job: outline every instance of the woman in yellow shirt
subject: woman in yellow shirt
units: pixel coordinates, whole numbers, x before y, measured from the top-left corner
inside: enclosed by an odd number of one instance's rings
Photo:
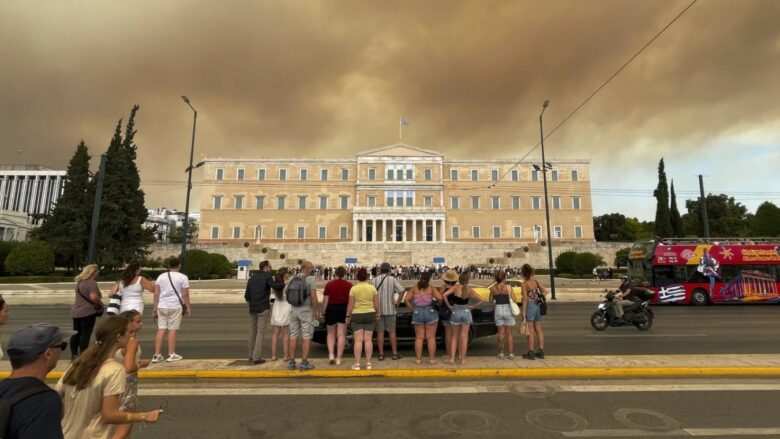
[[[355,363],[351,368],[355,370],[360,370],[361,355],[364,347],[366,359],[366,369],[371,371],[372,365],[371,361],[373,348],[372,339],[376,321],[379,317],[379,301],[376,288],[367,282],[369,274],[365,268],[360,268],[357,274],[358,284],[352,287],[349,293],[349,300],[347,310],[346,323],[352,327],[354,339],[354,349]]]

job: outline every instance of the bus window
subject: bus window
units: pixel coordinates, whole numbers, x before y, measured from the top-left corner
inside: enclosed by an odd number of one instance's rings
[[[687,265],[687,283],[707,283],[710,281],[703,274],[699,272],[696,265]]]
[[[670,284],[675,282],[674,266],[654,266],[653,269],[653,286],[658,287],[663,287]]]

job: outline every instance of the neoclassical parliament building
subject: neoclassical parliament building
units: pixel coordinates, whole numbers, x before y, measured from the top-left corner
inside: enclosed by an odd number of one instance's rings
[[[333,263],[343,263],[342,255],[359,257],[362,248],[398,252],[393,259],[400,263],[426,263],[434,253],[415,255],[415,251],[432,245],[441,254],[442,244],[457,252],[458,243],[467,244],[463,249],[482,247],[509,249],[546,241],[545,202],[549,202],[553,242],[594,242],[588,160],[564,160],[551,162],[552,168],[547,171],[549,200],[544,199],[543,176],[532,161],[446,159],[442,153],[400,143],[358,154],[350,159],[206,159],[202,181],[201,220],[197,243],[284,249],[309,248],[342,249]],[[320,247],[334,242],[344,245]]]

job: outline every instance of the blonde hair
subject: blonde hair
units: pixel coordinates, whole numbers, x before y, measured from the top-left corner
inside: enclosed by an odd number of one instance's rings
[[[89,264],[83,268],[80,274],[73,279],[77,282],[80,282],[92,278],[98,270],[99,268],[97,264]]]

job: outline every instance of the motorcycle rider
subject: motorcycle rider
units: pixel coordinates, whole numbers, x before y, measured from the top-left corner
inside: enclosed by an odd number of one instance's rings
[[[624,306],[629,306],[635,304],[637,301],[637,297],[633,294],[639,291],[648,290],[645,288],[639,287],[625,277],[619,288],[619,292],[615,296],[612,302],[613,313],[615,316],[617,322],[622,322],[624,313]]]

